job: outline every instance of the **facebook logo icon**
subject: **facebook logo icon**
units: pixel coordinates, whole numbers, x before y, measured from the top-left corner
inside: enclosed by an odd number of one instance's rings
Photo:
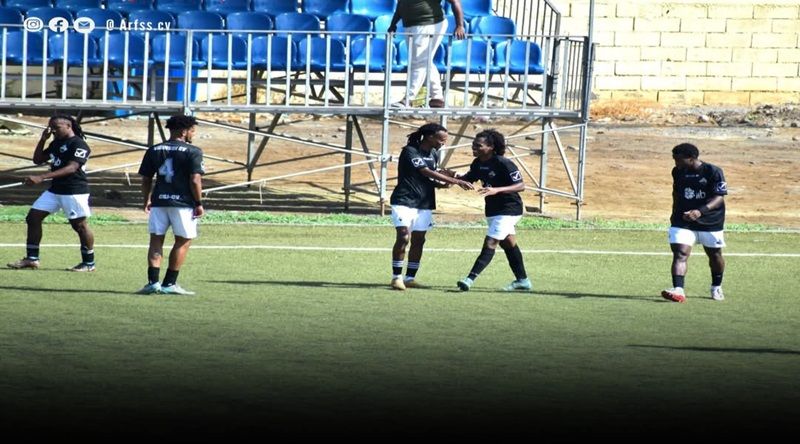
[[[62,17],[53,17],[48,23],[48,27],[51,31],[59,33],[63,33],[68,29],[69,25],[69,21]]]

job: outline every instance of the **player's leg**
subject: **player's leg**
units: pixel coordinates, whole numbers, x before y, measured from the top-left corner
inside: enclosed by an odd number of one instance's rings
[[[528,291],[532,289],[532,285],[527,275],[524,264],[522,253],[516,241],[515,234],[509,234],[500,244],[506,255],[510,267],[516,279],[503,289],[507,291],[522,290]]]
[[[722,249],[725,245],[723,231],[717,232],[699,232],[699,240],[703,246],[706,254],[709,260],[709,265],[711,273],[711,286],[710,290],[711,298],[718,301],[724,300],[724,295],[722,291],[722,283],[725,266],[725,261],[722,254]]]
[[[20,260],[6,265],[10,268],[19,269],[29,268],[34,270],[40,266],[40,244],[42,237],[42,221],[50,214],[59,211],[61,207],[57,195],[45,190],[32,205],[26,217],[27,232],[26,245],[26,256]]]
[[[688,264],[688,259],[691,253],[692,247],[697,239],[695,233],[691,230],[675,227],[670,227],[668,234],[669,241],[673,259],[671,265],[672,287],[661,292],[663,298],[676,302],[685,302],[686,300],[684,287]]]
[[[492,260],[496,249],[500,241],[487,235],[484,240],[482,249],[473,265],[471,270],[467,277],[457,282],[458,288],[463,291],[468,291],[481,272],[487,267]]]
[[[411,232],[407,269],[404,284],[407,287],[421,287],[416,280],[416,275],[420,267],[427,231],[433,228],[433,221],[432,210],[418,210],[417,216],[410,228]]]
[[[405,290],[402,274],[406,251],[411,239],[411,228],[418,215],[418,210],[408,207],[394,204],[391,208],[391,218],[396,230],[396,235],[395,242],[392,249],[392,273],[391,288],[400,291]]]
[[[167,230],[170,228],[170,221],[166,209],[162,207],[153,207],[150,212],[148,221],[149,239],[149,244],[147,258],[148,265],[147,272],[147,284],[136,292],[139,294],[152,294],[160,292],[161,288],[160,279],[160,269],[163,256],[163,246]]]
[[[88,222],[91,212],[89,205],[89,193],[76,195],[59,195],[60,204],[74,231],[78,234],[80,242],[81,263],[69,270],[80,272],[90,272],[95,270],[94,245],[94,236]]]
[[[193,238],[197,237],[197,224],[196,220],[193,216],[193,209],[189,208],[170,208],[166,210],[170,216],[170,221],[175,236],[175,240],[169,258],[168,267],[161,285],[161,293],[168,294],[192,295],[195,293],[181,288],[177,283],[178,275],[185,260]]]

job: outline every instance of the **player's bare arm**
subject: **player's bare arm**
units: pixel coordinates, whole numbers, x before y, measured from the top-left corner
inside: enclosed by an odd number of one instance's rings
[[[71,161],[63,168],[40,175],[34,175],[27,177],[22,182],[27,185],[37,185],[49,179],[55,179],[68,176],[74,173],[80,169],[80,164],[74,161]]]
[[[490,196],[498,194],[507,193],[512,193],[524,191],[525,187],[524,182],[520,182],[504,187],[485,187],[478,190],[478,193],[483,196]]]
[[[439,181],[450,184],[457,185],[466,190],[471,190],[475,187],[470,183],[457,178],[448,176],[439,172],[437,172],[427,168],[424,168],[419,171],[422,175],[433,179]]]

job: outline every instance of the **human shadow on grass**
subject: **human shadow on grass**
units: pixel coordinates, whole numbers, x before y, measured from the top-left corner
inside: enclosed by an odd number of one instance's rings
[[[106,290],[100,289],[76,289],[54,288],[31,287],[17,286],[0,286],[0,290],[21,291],[55,293],[53,294],[66,293],[81,293],[104,294],[119,294],[130,295],[133,291]]]
[[[372,282],[348,282],[308,281],[252,280],[207,280],[204,282],[240,285],[275,285],[305,287],[330,288],[384,289],[388,291],[396,291],[391,288],[389,282],[384,283]],[[450,287],[430,285],[426,285],[416,288],[410,288],[405,291],[409,292],[422,291],[427,290],[440,291],[450,293],[463,293],[454,285]],[[495,293],[502,292],[501,290],[483,289],[475,289],[468,293]]]
[[[658,297],[652,296],[612,294],[608,293],[602,294],[589,293],[541,291],[534,290],[533,293],[539,296],[556,296],[573,299],[584,298],[598,298],[602,299],[629,300],[645,302],[670,302]]]
[[[700,347],[692,346],[686,347],[638,344],[629,344],[628,347],[645,348],[665,349],[691,351],[708,352],[744,353],[769,354],[792,355],[800,355],[800,351],[765,347],[747,348],[712,347]]]

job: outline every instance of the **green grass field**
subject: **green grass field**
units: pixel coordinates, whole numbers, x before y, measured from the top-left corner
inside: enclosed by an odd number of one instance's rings
[[[60,430],[66,428],[91,432],[171,435],[254,433],[306,435],[338,432],[411,435],[524,434],[568,438],[588,433],[630,434],[661,432],[796,430],[800,403],[800,311],[797,298],[800,233],[728,232],[725,302],[708,299],[709,270],[701,249],[690,259],[686,305],[661,300],[659,290],[669,285],[670,258],[664,231],[523,229],[518,234],[535,292],[507,294],[495,290],[513,278],[501,252],[468,293],[457,292],[454,282],[468,272],[484,236],[483,228],[439,228],[430,233],[419,277],[430,288],[396,292],[390,290],[390,249],[394,235],[391,226],[320,226],[205,224],[178,281],[199,294],[193,297],[141,296],[131,294],[146,282],[146,225],[109,223],[95,225],[98,272],[78,275],[63,270],[79,262],[77,238],[66,224],[46,224],[40,271],[0,269],[0,402],[3,430]],[[24,255],[24,223],[0,223],[0,250],[5,264]]]

